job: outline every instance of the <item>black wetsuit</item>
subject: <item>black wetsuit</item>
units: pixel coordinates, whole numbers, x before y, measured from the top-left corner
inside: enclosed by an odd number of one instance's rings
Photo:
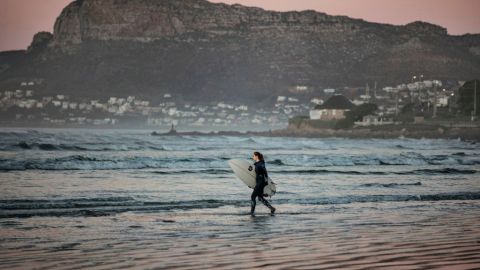
[[[265,162],[262,160],[254,163],[255,167],[256,177],[256,185],[253,192],[252,191],[251,200],[251,214],[253,214],[255,210],[256,204],[256,197],[258,197],[260,201],[270,209],[273,214],[275,212],[275,208],[271,206],[269,202],[263,197],[263,193],[264,187],[269,183],[267,182],[268,174],[265,166]]]

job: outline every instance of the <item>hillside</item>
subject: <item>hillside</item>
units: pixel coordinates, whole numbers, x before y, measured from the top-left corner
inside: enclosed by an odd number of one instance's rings
[[[381,85],[407,82],[413,74],[425,74],[426,78],[465,80],[480,75],[480,35],[450,36],[444,28],[424,22],[416,22],[403,26],[397,26],[373,23],[341,16],[332,16],[314,11],[292,12],[277,12],[237,5],[214,4],[204,0],[162,0],[158,1],[140,0],[125,1],[117,0],[77,0],[67,6],[56,20],[53,34],[42,32],[35,36],[28,51],[0,52],[0,89],[13,89],[22,81],[35,79],[42,82],[38,89],[43,94],[61,93],[81,97],[94,97],[132,95],[156,100],[169,92],[178,100],[192,100],[200,102],[213,100],[238,101],[253,103],[272,100],[274,96],[287,94],[291,86],[304,85],[316,90],[328,87],[359,86],[375,80]]]

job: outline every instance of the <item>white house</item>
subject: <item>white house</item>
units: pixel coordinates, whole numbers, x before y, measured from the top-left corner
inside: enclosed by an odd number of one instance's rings
[[[19,98],[23,97],[23,90],[16,90],[15,93],[15,97]]]
[[[288,100],[290,102],[297,102],[300,100],[296,98],[289,97]]]
[[[286,101],[287,97],[285,96],[278,96],[277,98],[277,102],[282,102]]]
[[[310,102],[315,104],[318,105],[322,105],[324,103],[323,99],[316,98],[312,98]]]
[[[334,95],[329,99],[322,105],[317,105],[314,109],[310,111],[310,120],[338,120],[346,118],[345,112],[349,111],[355,107],[355,106],[349,99],[342,95]]]
[[[325,89],[323,90],[325,94],[334,94],[335,93],[335,89],[329,88],[327,89]]]
[[[359,121],[355,122],[355,125],[360,126],[372,126],[385,125],[394,124],[393,120],[389,119],[383,119],[382,117],[375,115],[367,115],[363,117],[362,121]]]

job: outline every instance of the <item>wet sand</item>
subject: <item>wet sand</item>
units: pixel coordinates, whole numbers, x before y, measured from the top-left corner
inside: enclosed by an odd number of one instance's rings
[[[248,217],[246,207],[227,206],[218,208],[170,211],[166,212],[131,212],[99,217],[35,217],[24,219],[2,219],[0,235],[1,240],[0,269],[212,269],[417,269],[479,269],[480,262],[480,203],[476,201],[441,201],[437,202],[402,202],[356,203],[338,206],[321,205],[315,206],[282,205],[277,216],[269,216],[265,208],[260,208],[256,217]]]

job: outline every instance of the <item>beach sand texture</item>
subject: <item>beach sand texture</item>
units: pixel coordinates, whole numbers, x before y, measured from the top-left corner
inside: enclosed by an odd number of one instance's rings
[[[1,229],[2,248],[0,268],[5,269],[166,269],[339,269],[477,269],[480,265],[480,204],[466,201],[437,202],[426,205],[421,203],[381,203],[354,204],[340,207],[320,206],[307,206],[303,207],[284,205],[280,207],[278,215],[270,216],[262,208],[256,217],[248,217],[247,209],[232,207],[165,213],[125,213],[113,216],[65,218],[37,217],[15,222],[7,220],[0,221]]]

